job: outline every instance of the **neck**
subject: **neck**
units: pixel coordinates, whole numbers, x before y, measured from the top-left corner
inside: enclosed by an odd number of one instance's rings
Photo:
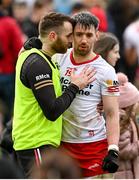
[[[47,55],[51,57],[55,54],[54,49],[53,51],[50,47],[46,46],[43,45],[42,48],[42,52]]]
[[[85,55],[81,55],[73,51],[73,57],[75,62],[78,63],[82,63],[87,61],[90,60],[94,59],[95,56],[96,58],[96,54],[93,52],[88,53],[90,54]]]

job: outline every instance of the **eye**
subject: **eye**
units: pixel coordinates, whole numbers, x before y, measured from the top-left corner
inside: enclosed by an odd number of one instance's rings
[[[81,37],[82,35],[82,33],[76,33],[76,36]]]
[[[93,34],[92,33],[88,33],[87,36],[89,38],[93,37]]]

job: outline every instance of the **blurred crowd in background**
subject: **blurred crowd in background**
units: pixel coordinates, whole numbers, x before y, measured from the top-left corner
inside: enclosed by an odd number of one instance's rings
[[[1,0],[0,3],[0,124],[1,122],[0,130],[1,134],[6,127],[6,131],[9,130],[8,127],[12,127],[6,123],[11,123],[13,109],[14,93],[14,84],[15,66],[18,54],[23,44],[27,39],[31,37],[38,36],[38,25],[41,17],[46,13],[51,11],[60,12],[71,16],[78,12],[87,10],[94,14],[100,19],[99,32],[110,32],[114,34],[118,39],[120,43],[120,58],[115,67],[116,72],[122,72],[126,74],[130,82],[132,82],[139,90],[139,0]],[[3,16],[7,16],[7,19],[3,21],[1,18]],[[8,136],[9,140],[11,140]]]

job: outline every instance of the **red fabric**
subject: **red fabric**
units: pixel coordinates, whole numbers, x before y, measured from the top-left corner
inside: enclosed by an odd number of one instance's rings
[[[14,72],[15,72],[15,65],[18,55],[18,53],[21,48],[23,44],[22,38],[23,36],[21,31],[15,20],[13,18],[6,16],[2,17],[0,17],[0,43],[1,47],[0,47],[3,52],[4,56],[5,57],[0,58],[0,73],[5,74],[10,74]]]
[[[100,21],[99,28],[100,31],[105,32],[107,31],[108,27],[108,23],[106,14],[105,10],[98,6],[92,8],[91,7],[90,12],[96,16],[96,18],[97,16]]]
[[[81,167],[83,174],[84,177],[89,177],[98,175],[108,173],[106,170],[105,173],[102,169],[102,162],[107,153],[107,146],[108,148],[107,140],[103,140],[101,141],[89,143],[72,143],[62,142],[61,146],[65,148],[64,149],[68,150],[68,154],[73,158],[76,159],[79,164],[80,168]]]

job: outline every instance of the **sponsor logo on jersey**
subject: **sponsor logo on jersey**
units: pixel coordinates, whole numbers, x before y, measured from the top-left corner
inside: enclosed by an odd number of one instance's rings
[[[92,86],[94,85],[90,84],[88,85],[83,89],[78,91],[78,94],[83,95],[89,96],[90,94],[90,90],[94,87]],[[61,80],[62,87],[62,91],[66,91],[65,90],[69,85],[71,83],[69,79],[64,77],[61,77],[60,82]]]
[[[114,81],[109,79],[107,80],[106,81],[107,87],[107,91],[111,93],[114,92],[119,92],[119,82],[115,80]]]
[[[108,79],[107,81],[106,79],[106,84],[109,86],[113,85],[118,86],[119,84],[119,82],[115,80],[112,80]]]
[[[50,75],[48,74],[42,74],[40,75],[39,75],[34,78],[36,78],[36,82],[37,81],[44,79],[49,79],[50,77]]]

